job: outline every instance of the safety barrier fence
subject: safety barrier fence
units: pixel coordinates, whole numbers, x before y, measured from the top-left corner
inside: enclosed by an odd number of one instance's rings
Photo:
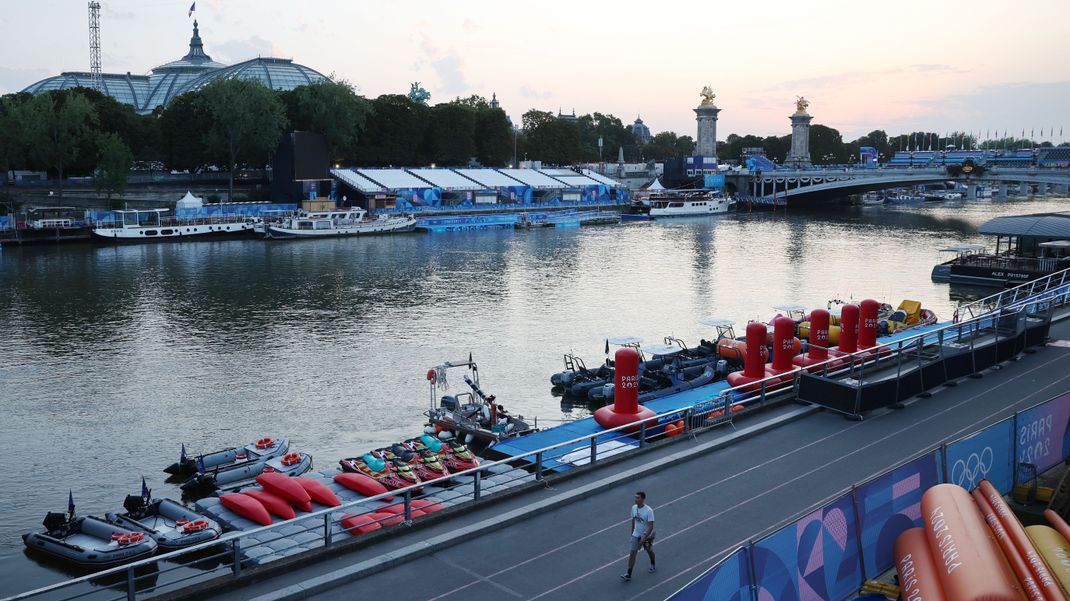
[[[1055,273],[1027,282],[981,299],[960,305],[955,312],[954,321],[957,322],[963,319],[971,319],[992,312],[1010,304],[1014,304],[1049,290],[1070,284],[1070,269],[1065,269]]]
[[[921,496],[931,486],[946,482],[972,489],[986,479],[1004,495],[1023,482],[1019,475],[1041,473],[1070,459],[1070,392],[1066,392],[970,434],[947,441],[872,478],[859,483],[822,502],[768,533],[762,533],[738,548],[725,550],[728,555],[669,597],[673,601],[712,599],[738,601],[819,599],[837,601],[854,597],[865,579],[876,578],[894,566],[893,543],[902,531],[923,525],[920,507]]]
[[[371,513],[392,502],[398,515],[381,520],[382,527],[405,528],[420,522],[423,505],[440,503],[455,506],[491,498],[520,485],[533,486],[559,472],[599,462],[680,435],[688,437],[732,422],[738,417],[780,401],[797,398],[802,378],[813,372],[861,378],[865,364],[878,361],[893,361],[953,336],[962,341],[998,326],[1001,318],[987,315],[913,335],[891,344],[882,342],[880,352],[870,349],[829,359],[802,370],[770,377],[727,390],[689,406],[662,413],[625,426],[605,430],[533,450],[523,456],[495,461],[439,479],[305,514],[281,524],[298,527],[282,534],[279,524],[226,533],[220,539],[26,592],[7,599],[135,599],[140,595],[174,591],[192,583],[219,577],[240,578],[244,570],[255,565],[254,555],[273,553],[272,544],[301,535],[314,536],[313,544],[318,548],[349,544],[362,538],[351,536],[341,522],[345,514]],[[1066,305],[1070,291],[1061,288],[1003,307],[1004,312],[1036,313],[1043,310],[1050,321],[1054,307]],[[845,509],[837,505],[843,515],[831,519],[846,519]]]

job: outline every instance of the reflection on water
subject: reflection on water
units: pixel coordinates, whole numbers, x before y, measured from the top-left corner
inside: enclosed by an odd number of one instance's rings
[[[995,215],[1053,210],[1060,200],[893,208],[841,208],[812,212],[742,214],[581,229],[512,231],[285,242],[241,241],[131,246],[76,246],[4,249],[0,255],[0,379],[6,412],[0,434],[19,464],[1,494],[5,509],[0,525],[0,595],[59,577],[24,559],[18,534],[36,526],[46,510],[63,509],[70,486],[83,513],[117,509],[125,494],[137,492],[143,474],[158,493],[175,494],[159,470],[176,459],[180,443],[204,452],[274,434],[291,436],[296,449],[311,452],[322,469],[339,459],[415,434],[429,400],[424,375],[429,366],[474,354],[485,387],[515,412],[547,423],[587,413],[550,395],[549,375],[561,369],[561,354],[573,350],[591,365],[600,363],[606,335],[639,335],[654,343],[670,333],[692,343],[714,334],[696,323],[703,316],[768,320],[776,303],[824,306],[829,299],[874,297],[894,304],[912,297],[947,319],[955,304],[947,285],[929,281],[931,266],[945,259],[937,249],[953,244],[984,242],[975,227]],[[10,591],[7,576],[16,572],[25,577]]]

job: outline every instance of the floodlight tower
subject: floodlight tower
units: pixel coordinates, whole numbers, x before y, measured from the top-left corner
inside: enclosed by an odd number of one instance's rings
[[[88,3],[89,19],[90,45],[90,69],[93,88],[99,91],[103,92],[101,69],[100,23],[100,3],[94,0]]]

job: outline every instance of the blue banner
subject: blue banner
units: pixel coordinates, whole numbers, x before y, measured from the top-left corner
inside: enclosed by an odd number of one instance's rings
[[[1009,493],[1014,483],[1013,447],[1014,429],[1014,421],[1009,419],[947,445],[946,450],[947,481],[972,491],[982,480],[987,479],[1002,493]]]
[[[1057,465],[1070,456],[1070,432],[1068,432],[1068,421],[1070,421],[1070,393],[1065,393],[1039,406],[1020,412],[1017,417],[1017,449],[1016,464],[1027,463],[1035,465],[1040,473]]]
[[[751,549],[758,598],[791,601],[818,599],[836,600],[845,598],[858,589],[858,584],[862,580],[854,506],[852,496],[846,495],[755,544]]]
[[[11,229],[11,221],[9,216],[0,216],[0,230]]]
[[[722,174],[706,174],[704,177],[704,187],[711,189],[720,189],[724,188],[725,182],[725,176]]]
[[[856,487],[855,492],[858,504],[865,578],[874,578],[893,566],[893,545],[899,534],[908,529],[922,526],[920,502],[923,491],[941,482],[940,451],[933,451],[871,481]]]
[[[726,558],[670,597],[670,601],[750,601],[751,597],[750,589],[749,564],[747,556],[747,549],[741,548]]]

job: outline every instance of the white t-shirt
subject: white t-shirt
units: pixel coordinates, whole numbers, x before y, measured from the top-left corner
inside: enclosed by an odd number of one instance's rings
[[[648,524],[654,522],[654,513],[649,505],[644,504],[642,508],[634,504],[631,509],[631,516],[634,520],[634,527],[632,537],[642,537],[646,532]]]

